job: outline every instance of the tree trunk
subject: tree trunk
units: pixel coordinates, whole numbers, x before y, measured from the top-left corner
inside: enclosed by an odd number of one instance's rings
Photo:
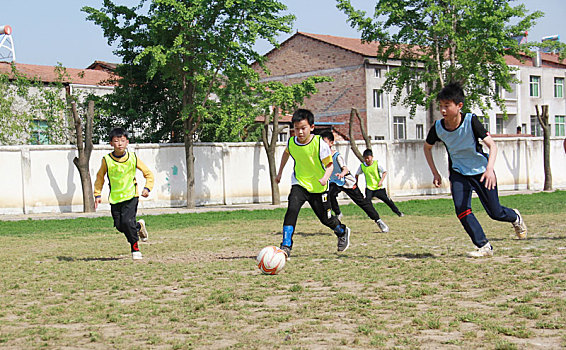
[[[83,212],[94,212],[95,210],[92,182],[89,170],[89,164],[90,158],[93,148],[92,137],[93,127],[94,101],[89,101],[88,105],[88,109],[86,117],[85,130],[85,136],[83,142],[83,132],[81,120],[77,110],[75,101],[71,104],[77,140],[78,157],[73,158],[74,164],[78,170],[80,175],[83,198]]]
[[[545,176],[544,187],[544,191],[552,191],[552,177],[550,163],[550,142],[551,130],[549,122],[548,105],[541,105],[542,113],[539,113],[538,104],[534,107],[536,108],[537,118],[543,130],[543,147],[544,169]]]
[[[187,175],[187,200],[186,207],[190,209],[195,208],[196,204],[196,197],[194,193],[195,175],[195,170],[194,163],[195,159],[194,154],[194,142],[192,130],[192,126],[191,119],[189,118],[184,121],[185,132],[184,137],[185,152]]]
[[[280,205],[280,192],[278,184],[275,180],[277,174],[275,154],[277,141],[279,130],[279,108],[276,106],[274,106],[273,119],[273,131],[271,137],[271,141],[269,141],[269,116],[265,116],[264,121],[262,132],[262,141],[268,160],[271,189],[272,201],[272,205]]]
[[[350,146],[356,157],[363,163],[364,161],[362,153],[359,150],[357,146],[353,131],[354,117],[356,117],[360,125],[360,127],[367,149],[371,149],[371,141],[368,136],[365,127],[364,123],[363,123],[359,114],[356,108],[352,108],[351,110],[349,122],[349,138]]]

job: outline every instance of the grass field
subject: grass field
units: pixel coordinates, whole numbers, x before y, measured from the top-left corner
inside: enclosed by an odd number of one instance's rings
[[[150,233],[149,241],[140,245],[145,260],[132,262],[125,237],[114,230],[110,218],[14,222],[0,221],[0,348],[5,349],[268,349],[272,348],[291,349],[558,349],[566,347],[566,192],[555,192],[501,197],[502,205],[520,209],[530,230],[528,240],[514,240],[512,225],[490,220],[476,200],[473,207],[496,252],[493,258],[473,259],[464,255],[474,247],[453,213],[452,200],[420,200],[397,203],[406,216],[398,219],[381,202],[376,206],[392,232],[383,233],[353,205],[343,206],[344,222],[352,228],[351,246],[345,253],[336,253],[336,237],[317,221],[310,208],[300,213],[292,258],[279,276],[262,276],[256,268],[255,256],[264,245],[279,245],[284,209],[152,216],[144,216]]]

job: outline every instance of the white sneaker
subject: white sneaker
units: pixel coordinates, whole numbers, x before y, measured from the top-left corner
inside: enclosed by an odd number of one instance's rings
[[[468,256],[473,257],[480,257],[493,256],[493,249],[489,242],[483,246],[475,251],[471,252],[468,252]]]
[[[380,219],[375,221],[376,223],[379,227],[383,233],[388,233],[389,231],[389,227]]]
[[[517,209],[513,209],[517,215],[517,217],[516,221],[512,223],[513,226],[518,239],[526,239],[527,235],[527,228],[520,213]]]
[[[342,213],[341,213],[337,215],[338,220],[341,221],[342,221],[343,215]]]
[[[141,260],[143,259],[142,254],[140,251],[136,251],[132,252],[132,259],[135,260]]]
[[[148,232],[146,228],[145,221],[142,219],[141,218],[138,222],[139,225],[140,223],[140,229],[138,232],[139,238],[140,236],[141,241],[146,242],[148,239]]]

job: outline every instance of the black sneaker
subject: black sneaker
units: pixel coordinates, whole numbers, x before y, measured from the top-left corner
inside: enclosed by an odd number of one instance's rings
[[[286,259],[288,262],[290,259],[291,251],[291,247],[282,245],[281,244],[280,249],[283,250],[286,255],[287,258]]]
[[[338,237],[337,250],[340,252],[346,251],[348,249],[350,241],[349,239],[350,235],[350,229],[347,227],[345,227],[345,231],[343,235]]]

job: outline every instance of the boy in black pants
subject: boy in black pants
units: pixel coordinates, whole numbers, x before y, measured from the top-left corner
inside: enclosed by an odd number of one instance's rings
[[[365,196],[367,201],[371,203],[373,197],[376,197],[389,206],[392,211],[400,217],[405,216],[397,207],[393,201],[388,195],[386,191],[383,187],[383,182],[387,174],[387,171],[383,169],[373,157],[373,153],[371,149],[367,149],[363,152],[364,162],[361,163],[355,176],[356,185],[359,175],[364,174],[366,182]]]
[[[377,224],[381,231],[385,233],[389,232],[389,227],[381,219],[377,211],[370,201],[367,201],[359,189],[354,178],[345,164],[344,159],[340,153],[333,149],[334,141],[334,134],[330,131],[323,131],[320,136],[330,146],[332,154],[333,170],[330,180],[329,198],[333,212],[341,219],[342,215],[338,204],[337,197],[340,192],[344,191],[352,200],[357,205]]]
[[[283,225],[283,236],[281,248],[290,258],[293,242],[292,237],[294,233],[299,212],[303,204],[308,201],[321,223],[333,230],[338,239],[337,246],[337,251],[346,251],[349,246],[350,229],[340,222],[338,218],[332,215],[330,205],[328,201],[328,180],[332,172],[332,160],[330,148],[318,135],[313,135],[314,127],[314,116],[311,111],[304,109],[299,109],[293,113],[292,119],[295,135],[289,139],[286,149],[282,157],[278,174],[275,179],[278,184],[281,180],[282,172],[289,158],[292,157],[295,163],[292,179],[292,187],[288,199],[288,206]]]

